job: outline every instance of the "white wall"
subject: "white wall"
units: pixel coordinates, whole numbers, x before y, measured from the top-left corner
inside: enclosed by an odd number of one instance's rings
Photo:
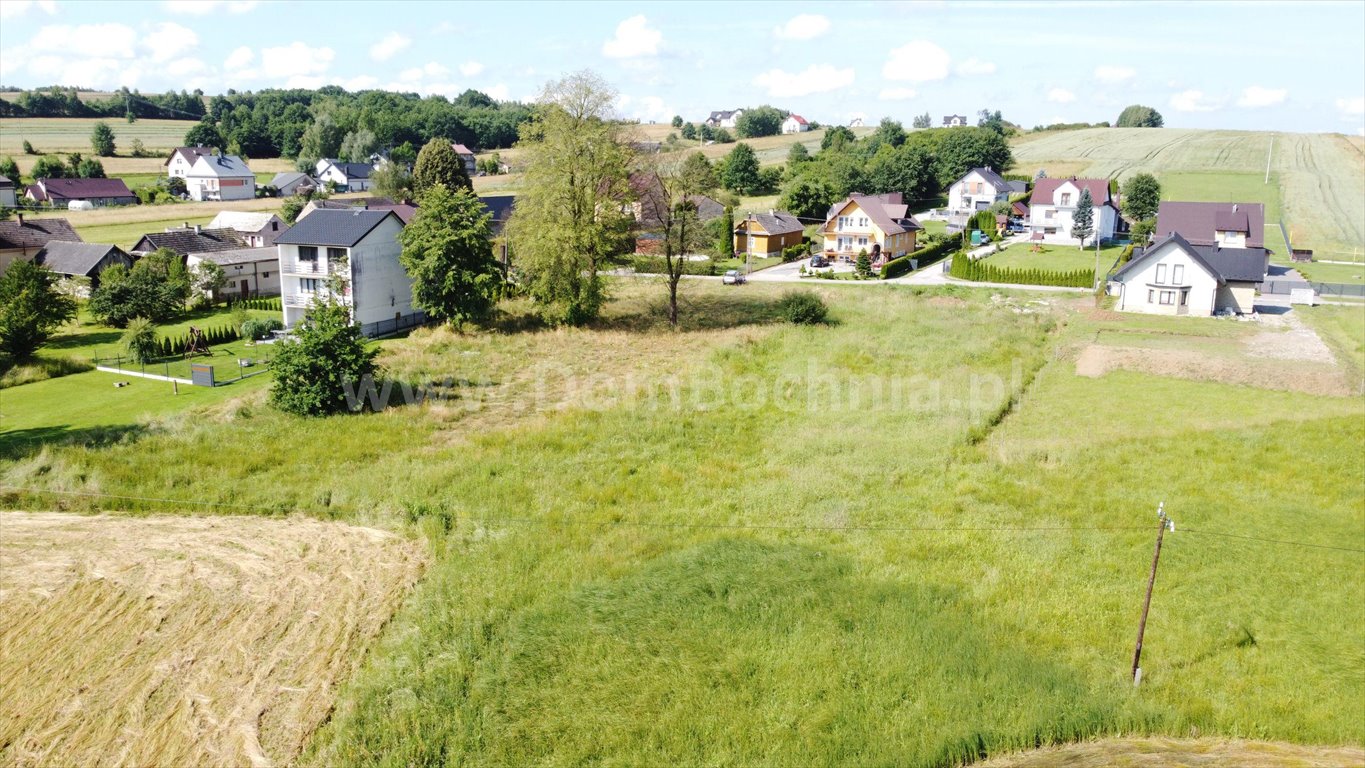
[[[415,309],[412,299],[411,280],[397,259],[402,248],[396,239],[403,228],[395,217],[389,217],[351,250],[350,262],[354,319],[361,324],[393,319],[395,314],[410,315]]]
[[[948,207],[952,211],[976,211],[976,201],[987,200],[991,203],[1008,200],[1009,192],[1008,188],[997,189],[986,183],[979,173],[972,171],[950,187]],[[982,193],[972,193],[968,191],[976,183],[984,184]]]
[[[219,295],[235,299],[241,297],[241,283],[245,280],[251,296],[271,296],[281,294],[281,279],[278,257],[249,263],[226,265],[222,267],[227,280]],[[199,257],[189,256],[186,260],[188,267],[192,269],[203,260]]]
[[[1211,316],[1215,308],[1215,298],[1219,291],[1218,281],[1177,246],[1169,243],[1158,252],[1147,257],[1137,269],[1124,275],[1123,287],[1118,305],[1118,310],[1153,314]],[[1182,308],[1179,302],[1179,286],[1187,286],[1186,306]],[[1162,291],[1174,292],[1172,304],[1160,304]],[[1183,266],[1183,277],[1178,285],[1174,280],[1175,266]],[[1158,266],[1164,266],[1163,280],[1157,281]]]
[[[239,186],[220,187],[218,177],[186,177],[187,191],[191,198],[197,201],[212,200],[231,200],[254,199],[255,195],[255,183],[254,178],[247,180],[247,184]]]
[[[1060,238],[1071,238],[1072,216],[1075,210],[1074,206],[1068,207],[1035,204],[1030,206],[1030,230],[1036,232],[1041,232],[1054,227],[1058,230],[1053,236]],[[1096,205],[1093,209],[1093,230],[1103,239],[1113,238],[1118,220],[1118,213],[1109,205]],[[1046,219],[1046,213],[1049,209],[1055,212],[1053,219]],[[1086,241],[1093,243],[1094,234]]]
[[[192,163],[188,161],[180,154],[176,153],[172,157],[168,164],[167,171],[169,177],[176,177],[185,178],[187,175]]]

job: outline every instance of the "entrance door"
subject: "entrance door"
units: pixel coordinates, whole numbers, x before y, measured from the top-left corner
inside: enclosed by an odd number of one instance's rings
[[[249,285],[248,281],[244,279],[240,281],[240,292],[241,298],[246,299],[250,297]]]

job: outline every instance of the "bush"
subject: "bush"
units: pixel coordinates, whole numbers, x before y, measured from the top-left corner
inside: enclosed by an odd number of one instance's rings
[[[828,308],[821,298],[815,293],[807,291],[787,291],[780,299],[777,305],[778,316],[790,323],[808,325],[819,324],[826,321],[828,314]]]
[[[962,251],[954,256],[950,271],[952,277],[977,282],[986,282],[1067,287],[1090,288],[1094,283],[1094,276],[1091,270],[1085,269],[1063,272],[1035,269],[1026,269],[999,267],[984,262],[988,260],[972,260]]]
[[[154,324],[146,317],[137,317],[129,321],[121,340],[123,346],[131,358],[138,363],[146,363],[151,362],[162,355],[162,345],[157,338]]]
[[[916,265],[920,268],[938,261],[946,255],[958,249],[962,242],[962,234],[953,234],[940,239],[935,235],[929,240],[932,244],[906,255],[886,262],[881,269],[879,275],[882,279],[897,277],[910,271],[912,259],[916,261]]]
[[[251,318],[240,324],[240,337],[244,339],[257,340],[268,338],[273,331],[283,329],[283,323],[278,318]]]
[[[804,242],[799,244],[791,246],[783,250],[782,255],[783,262],[789,262],[798,260],[804,258],[809,252],[809,246]]]

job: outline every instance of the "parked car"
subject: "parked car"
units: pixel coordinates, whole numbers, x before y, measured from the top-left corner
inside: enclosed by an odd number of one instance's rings
[[[829,266],[829,263],[822,254],[816,254],[811,257],[809,266],[812,268],[821,268]]]
[[[746,277],[738,270],[731,269],[725,272],[722,278],[723,284],[732,285],[742,284],[746,282]]]

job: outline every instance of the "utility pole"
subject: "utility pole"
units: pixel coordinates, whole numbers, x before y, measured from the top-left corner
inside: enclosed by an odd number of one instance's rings
[[[1143,608],[1140,621],[1132,667],[1132,677],[1135,686],[1139,685],[1141,678],[1140,659],[1142,650],[1143,638],[1151,601],[1164,532],[1168,527],[1174,532],[1174,521],[1167,517],[1164,511],[1164,501],[1159,504],[1158,513],[1158,528],[1154,554]]]
[[[1270,138],[1270,144],[1268,151],[1266,169],[1264,183],[1268,185],[1268,179],[1271,165],[1271,161],[1273,150],[1274,135],[1272,134]]]

